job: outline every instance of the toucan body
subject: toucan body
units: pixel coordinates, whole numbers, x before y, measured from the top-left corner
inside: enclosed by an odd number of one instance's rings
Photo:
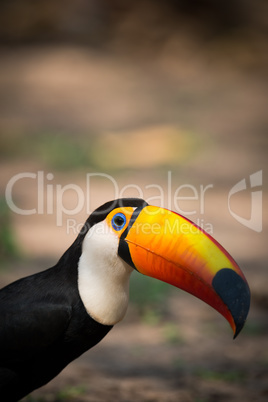
[[[35,389],[47,383],[72,361],[99,342],[126,313],[128,303],[130,274],[134,271],[165,281],[194,295],[213,307],[228,320],[236,336],[243,327],[248,313],[250,301],[250,291],[244,275],[232,257],[211,237],[193,223],[180,215],[165,209],[148,205],[144,200],[131,198],[111,201],[98,208],[89,216],[77,238],[55,266],[44,271],[19,280],[7,286],[0,291],[0,396],[3,401],[17,401]]]

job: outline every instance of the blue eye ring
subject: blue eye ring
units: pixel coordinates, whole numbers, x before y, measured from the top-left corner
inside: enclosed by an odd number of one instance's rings
[[[114,215],[111,222],[113,228],[117,231],[121,230],[125,225],[126,223],[126,218],[124,214],[119,212]]]

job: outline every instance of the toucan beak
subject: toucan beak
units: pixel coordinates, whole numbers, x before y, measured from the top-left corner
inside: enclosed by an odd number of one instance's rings
[[[137,271],[148,276],[156,278],[182,289],[204,301],[224,316],[230,324],[236,337],[243,327],[249,310],[250,302],[250,291],[246,280],[242,272],[236,263],[223,247],[207,233],[190,221],[180,215],[165,209],[153,206],[146,206],[140,212],[129,228],[122,241],[128,248],[129,255]]]

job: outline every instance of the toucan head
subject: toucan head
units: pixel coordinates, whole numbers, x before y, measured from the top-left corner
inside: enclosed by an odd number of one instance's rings
[[[78,287],[83,302],[90,315],[96,320],[103,324],[112,325],[121,320],[126,312],[128,301],[129,277],[133,271],[161,280],[181,289],[199,298],[211,306],[224,316],[230,324],[236,337],[243,327],[249,310],[250,300],[250,292],[246,279],[237,264],[221,245],[202,229],[181,215],[163,208],[149,205],[142,199],[125,198],[106,203],[91,214],[78,237],[82,247],[81,255],[78,265]]]

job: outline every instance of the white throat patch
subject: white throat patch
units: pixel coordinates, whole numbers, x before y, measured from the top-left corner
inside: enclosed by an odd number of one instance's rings
[[[118,255],[118,250],[119,238],[106,223],[102,221],[92,227],[88,232],[83,242],[82,249],[82,253],[78,265],[78,287],[81,299],[89,315],[98,322],[105,325],[113,325],[122,320],[127,310],[129,295],[129,280],[133,269],[122,260]]]

